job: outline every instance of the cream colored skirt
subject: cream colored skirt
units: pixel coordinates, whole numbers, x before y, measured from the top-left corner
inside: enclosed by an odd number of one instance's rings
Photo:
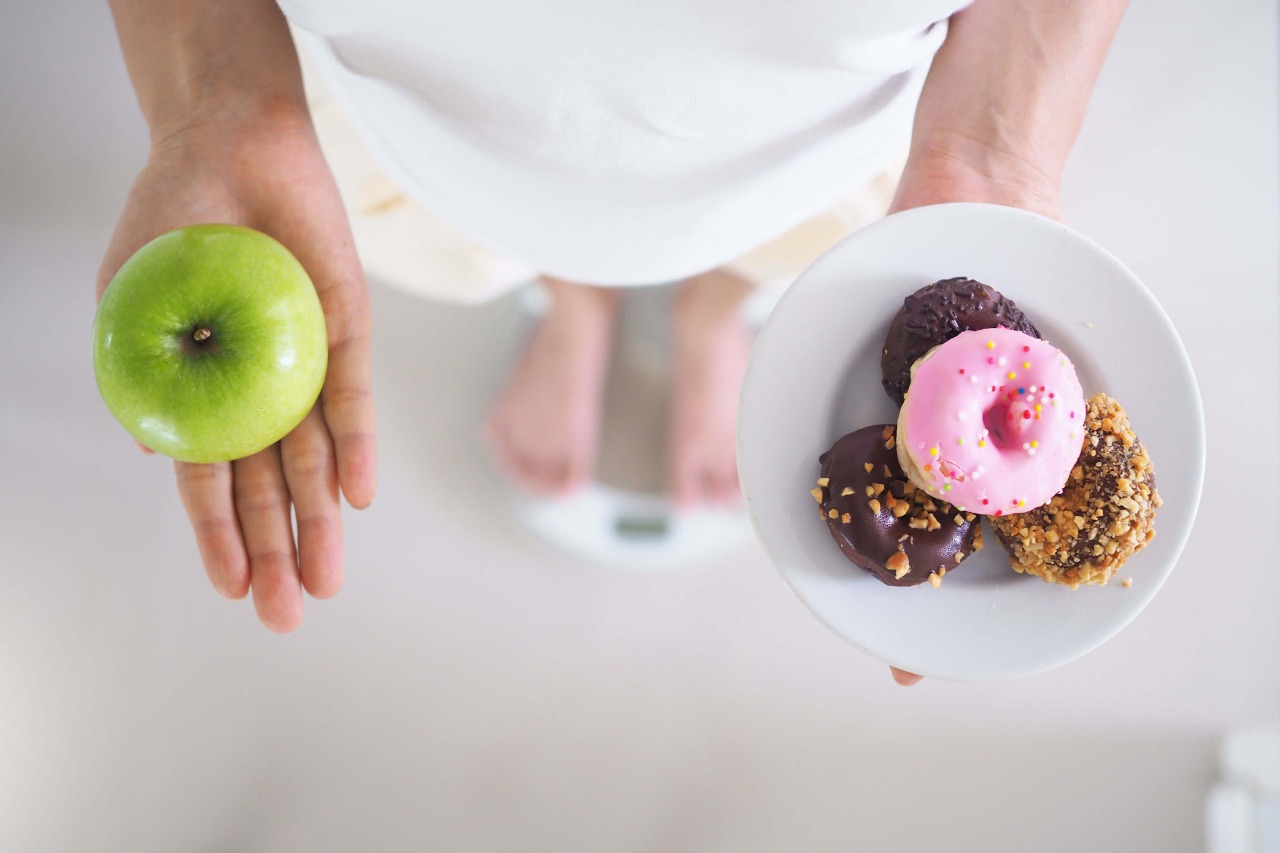
[[[369,277],[425,297],[459,303],[487,302],[535,280],[540,273],[467,238],[406,196],[381,170],[341,107],[303,55],[302,64],[309,105],[319,140],[346,207],[358,252]],[[783,288],[834,242],[885,214],[890,204],[905,161],[905,157],[832,208],[724,266],[761,288]]]

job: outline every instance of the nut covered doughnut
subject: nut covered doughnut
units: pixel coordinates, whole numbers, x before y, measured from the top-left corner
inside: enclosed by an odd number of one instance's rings
[[[1043,505],[1062,489],[1079,455],[1084,433],[1085,400],[1073,366],[1062,352],[1046,342],[1006,328],[964,332],[930,351],[915,364],[907,397],[899,414],[897,448],[900,462],[908,477],[932,496],[948,501],[963,511],[996,516],[1027,512]]]
[[[1082,450],[1063,490],[1046,505],[1032,512],[990,520],[1009,556],[1013,568],[1074,589],[1083,584],[1105,585],[1127,559],[1151,541],[1155,534],[1154,517],[1162,502],[1155,486],[1154,468],[1146,449],[1132,429],[1127,413],[1113,398],[1099,392],[1087,402]]]

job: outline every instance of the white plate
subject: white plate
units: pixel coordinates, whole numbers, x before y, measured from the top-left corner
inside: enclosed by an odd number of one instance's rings
[[[961,680],[992,680],[1024,676],[1064,664],[1096,648],[1123,628],[1151,601],[1174,567],[1194,521],[1203,479],[1204,429],[1200,398],[1190,361],[1168,317],[1137,277],[1105,250],[1058,222],[1016,209],[976,204],[949,204],[915,209],[880,220],[837,244],[804,272],[781,299],[757,339],[742,391],[737,439],[740,477],[755,530],[787,584],[815,615],[845,639],[881,661],[925,676]],[[880,352],[890,320],[907,295],[933,280],[969,276],[999,289],[1023,309],[1046,338],[1072,358],[1087,396],[1102,390],[1119,400],[1151,455],[1164,504],[1157,514],[1155,540],[1127,562],[1108,586],[1072,590],[1012,571],[1002,548],[988,528],[985,549],[946,577],[941,587],[890,588],[844,558],[817,513],[810,492],[819,473],[818,456],[844,434],[866,425],[896,422],[896,408],[880,385]]]

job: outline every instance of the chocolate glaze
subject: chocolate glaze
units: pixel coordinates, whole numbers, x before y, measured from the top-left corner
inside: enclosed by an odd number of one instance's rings
[[[907,297],[891,323],[882,352],[882,386],[896,403],[901,404],[910,383],[910,371],[915,362],[932,348],[966,331],[1002,326],[1039,338],[1039,331],[1013,302],[989,286],[967,278],[953,278],[929,284]]]
[[[847,558],[890,586],[913,586],[928,580],[931,573],[943,574],[957,568],[956,553],[964,557],[981,548],[981,523],[971,514],[960,514],[953,506],[931,497],[908,482],[898,462],[894,446],[895,426],[877,425],[861,429],[840,438],[830,450],[820,456],[821,476],[828,480],[826,487],[819,484],[821,512],[833,537]],[[910,571],[899,580],[887,563],[901,550],[909,561]],[[907,512],[896,516],[892,507],[905,502]],[[910,526],[913,519],[927,523],[932,530]],[[874,499],[879,505],[878,511],[869,504]],[[841,495],[847,487],[853,492]],[[866,494],[869,486],[875,494]]]

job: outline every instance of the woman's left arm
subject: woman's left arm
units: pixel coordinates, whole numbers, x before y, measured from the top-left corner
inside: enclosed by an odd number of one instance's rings
[[[948,35],[933,62],[916,111],[910,154],[890,212],[945,202],[985,202],[1017,207],[1058,218],[1061,174],[1084,117],[1090,95],[1127,4],[1126,0],[978,0],[951,18]],[[921,677],[892,667],[894,680],[905,687],[917,683]]]
[[[948,36],[934,59],[917,108],[909,159],[892,209],[896,210],[951,201],[982,201],[1024,208],[1056,218],[1059,214],[1059,186],[1063,167],[1081,126],[1091,92],[1127,3],[1123,0],[978,0],[951,18]]]

